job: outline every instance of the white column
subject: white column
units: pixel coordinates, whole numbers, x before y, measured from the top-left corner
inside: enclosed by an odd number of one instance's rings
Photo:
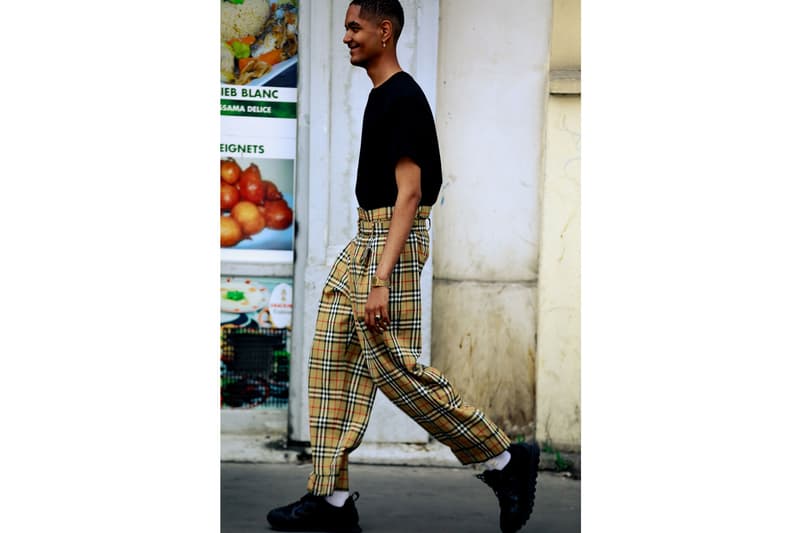
[[[537,273],[539,241],[539,187],[541,182],[545,101],[547,86],[551,0],[511,0],[495,4],[477,0],[441,0],[441,13],[437,121],[443,160],[444,180],[440,200],[433,213],[436,232],[434,272],[433,361],[458,388],[466,401],[481,408],[509,433],[533,438],[535,372]]]

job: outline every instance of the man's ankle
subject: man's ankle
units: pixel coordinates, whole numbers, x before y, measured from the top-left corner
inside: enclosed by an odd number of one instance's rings
[[[330,495],[324,497],[326,502],[335,507],[343,507],[346,501],[349,496],[349,491],[336,490]]]
[[[510,462],[511,456],[508,450],[505,451],[491,459],[488,460],[483,463],[484,467],[488,470],[502,470]]]

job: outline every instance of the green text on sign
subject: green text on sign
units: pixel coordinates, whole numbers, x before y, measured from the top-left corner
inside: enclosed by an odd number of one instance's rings
[[[221,102],[221,115],[228,116],[262,117],[279,118],[291,118],[293,119],[297,117],[296,102],[264,102],[244,100],[227,100],[223,99]]]

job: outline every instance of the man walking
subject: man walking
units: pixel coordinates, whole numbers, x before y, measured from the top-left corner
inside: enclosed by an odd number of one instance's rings
[[[266,518],[275,530],[290,531],[361,532],[354,499],[349,493],[348,456],[361,442],[378,388],[436,439],[449,447],[462,464],[484,463],[486,470],[478,476],[493,489],[500,503],[500,526],[503,533],[519,531],[532,512],[539,456],[537,445],[511,444],[505,433],[476,408],[465,403],[440,371],[417,362],[421,352],[421,310],[420,275],[429,253],[429,216],[442,184],[441,163],[433,115],[422,89],[399,65],[395,48],[405,20],[398,0],[353,0],[346,11],[344,40],[352,65],[363,67],[374,85],[365,108],[355,193],[359,204],[357,234],[339,255],[332,268],[322,294],[310,358],[309,379],[309,411],[313,469],[308,481],[307,494],[297,502],[271,510]]]

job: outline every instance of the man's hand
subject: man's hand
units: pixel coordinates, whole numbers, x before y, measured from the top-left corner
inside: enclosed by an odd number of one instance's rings
[[[381,333],[387,330],[390,322],[389,311],[389,289],[386,287],[373,287],[369,293],[365,308],[365,315],[364,320],[367,327],[372,333]]]

